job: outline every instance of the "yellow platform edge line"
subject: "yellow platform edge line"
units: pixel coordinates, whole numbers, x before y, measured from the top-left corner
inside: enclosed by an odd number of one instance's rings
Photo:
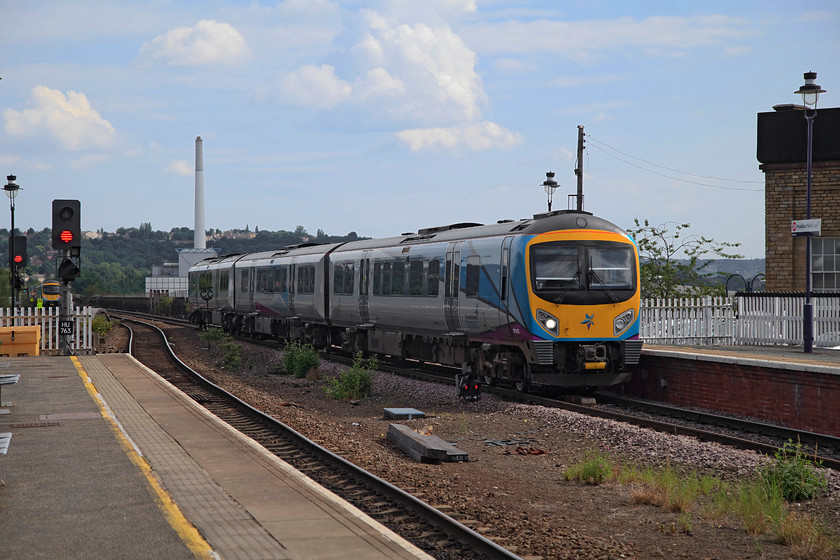
[[[188,521],[170,495],[161,485],[148,463],[138,452],[133,444],[104,405],[104,400],[93,384],[83,366],[75,355],[71,359],[81,378],[87,391],[96,404],[101,414],[108,422],[115,437],[130,460],[142,473],[150,487],[155,498],[155,502],[163,513],[168,522],[195,557],[200,559],[219,558],[193,524]]]

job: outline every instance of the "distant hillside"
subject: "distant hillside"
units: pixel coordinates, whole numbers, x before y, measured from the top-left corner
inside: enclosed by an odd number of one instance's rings
[[[168,232],[152,230],[150,224],[142,224],[140,228],[120,228],[115,232],[86,232],[82,241],[80,262],[81,276],[73,282],[74,293],[97,294],[138,294],[145,290],[145,277],[150,276],[152,266],[178,261],[178,249],[193,247],[193,230],[185,227],[175,228]],[[233,230],[225,232],[218,230],[209,232],[207,248],[218,248],[221,254],[242,253],[275,250],[288,246],[308,242],[333,243],[360,239],[355,232],[342,236],[328,236],[321,229],[314,235],[309,234],[303,227],[299,226],[294,232]],[[50,230],[46,228],[38,233],[33,230],[22,232],[27,238],[28,264],[24,271],[24,277],[29,279],[27,285],[31,287],[38,286],[43,278],[54,279],[58,251],[51,249]],[[8,243],[0,242],[0,260],[8,270]],[[8,282],[0,282],[0,298],[9,295]],[[0,228],[0,239],[8,239],[9,231]]]

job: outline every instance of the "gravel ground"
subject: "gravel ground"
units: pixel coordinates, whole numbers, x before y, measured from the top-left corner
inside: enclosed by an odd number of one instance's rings
[[[791,549],[776,542],[771,535],[749,535],[735,519],[713,514],[699,503],[687,513],[674,513],[663,508],[635,503],[633,486],[606,485],[590,486],[564,481],[563,470],[597,450],[610,456],[614,463],[640,466],[667,465],[676,470],[706,472],[730,481],[747,478],[764,459],[755,453],[735,450],[681,436],[672,436],[567,411],[504,402],[489,394],[472,403],[459,402],[453,387],[411,380],[375,371],[373,396],[358,403],[335,401],[324,396],[326,380],[347,368],[323,361],[313,379],[297,379],[280,373],[281,353],[245,343],[243,365],[232,372],[219,368],[220,354],[198,342],[195,330],[181,327],[165,327],[178,357],[217,383],[324,446],[442,510],[526,559],[561,559],[676,558],[703,559],[783,559],[796,557]],[[438,435],[470,455],[468,463],[416,464],[386,439],[389,421],[383,419],[383,407],[413,407],[425,412],[426,418],[399,422]],[[828,470],[829,490],[817,498],[792,507],[812,514],[840,534],[840,475]],[[118,350],[121,345],[116,332],[105,344]]]

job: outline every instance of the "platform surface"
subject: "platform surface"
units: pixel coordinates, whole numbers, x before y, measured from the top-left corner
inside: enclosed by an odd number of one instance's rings
[[[0,360],[0,373],[21,373],[20,381],[3,392],[15,402],[8,415],[0,416],[0,432],[14,433],[7,456],[0,456],[0,531],[0,554],[4,559],[59,558],[163,558],[370,559],[431,558],[405,540],[324,489],[218,419],[129,356],[121,353],[81,357],[23,357]]]

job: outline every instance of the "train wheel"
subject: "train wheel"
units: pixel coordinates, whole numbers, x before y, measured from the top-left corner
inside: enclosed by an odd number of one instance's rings
[[[489,375],[484,375],[483,377],[483,381],[485,385],[492,387],[497,385],[498,379],[497,377]]]
[[[528,392],[530,388],[530,367],[527,362],[523,362],[521,370],[521,378],[514,380],[514,385],[517,391],[524,393]]]

